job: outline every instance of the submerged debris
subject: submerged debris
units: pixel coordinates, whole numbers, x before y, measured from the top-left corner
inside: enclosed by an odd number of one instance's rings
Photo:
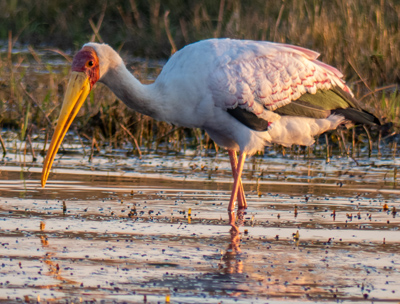
[[[336,219],[336,210],[334,209],[331,214],[332,218],[333,216],[333,221],[337,220]]]

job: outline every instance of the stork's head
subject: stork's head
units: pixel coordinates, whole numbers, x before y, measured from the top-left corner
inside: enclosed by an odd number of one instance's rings
[[[89,43],[84,46],[75,56],[72,63],[70,79],[66,90],[62,107],[49,149],[43,166],[41,183],[43,188],[45,186],[52,164],[63,139],[71,124],[89,93],[95,83],[103,78],[111,68],[122,63],[122,60],[116,52],[109,46],[105,44]]]
[[[99,64],[99,59],[96,52],[93,47],[89,46],[84,46],[74,57],[71,68],[71,74],[78,73],[84,73],[89,80],[90,88],[92,88],[95,83],[99,80],[100,71]]]

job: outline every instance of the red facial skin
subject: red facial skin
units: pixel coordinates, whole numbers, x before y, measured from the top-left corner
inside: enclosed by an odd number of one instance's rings
[[[96,53],[92,47],[85,46],[75,55],[72,64],[72,71],[82,72],[86,73],[90,80],[90,84],[91,90],[95,83],[99,80],[99,61]]]

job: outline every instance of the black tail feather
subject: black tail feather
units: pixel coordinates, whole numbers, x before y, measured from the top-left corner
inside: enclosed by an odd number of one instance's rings
[[[355,108],[347,108],[345,109],[336,109],[331,111],[332,114],[341,115],[345,117],[346,119],[351,121],[357,124],[376,125],[381,125],[381,123],[379,119],[372,114],[364,110],[360,110]]]

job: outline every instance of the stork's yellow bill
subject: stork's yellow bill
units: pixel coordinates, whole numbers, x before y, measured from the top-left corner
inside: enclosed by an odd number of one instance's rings
[[[90,81],[89,77],[85,73],[72,71],[64,98],[60,115],[58,119],[57,125],[52,138],[50,146],[45,159],[42,171],[41,184],[44,188],[48,178],[52,164],[63,139],[65,136],[72,122],[76,116],[87,97],[91,89]]]

